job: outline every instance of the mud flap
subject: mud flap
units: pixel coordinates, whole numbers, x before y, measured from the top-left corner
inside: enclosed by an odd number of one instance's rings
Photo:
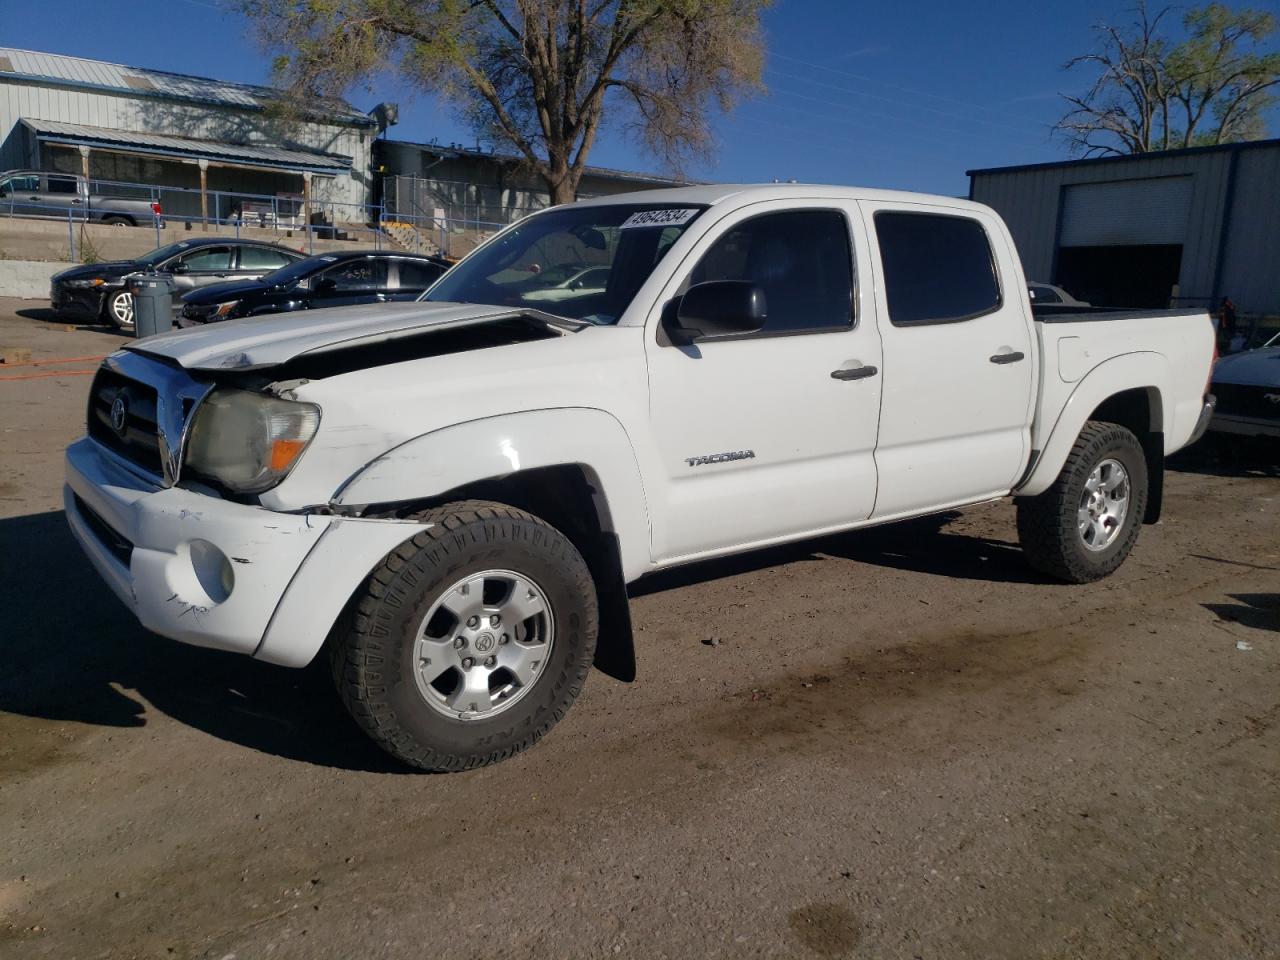
[[[1164,485],[1164,433],[1147,431],[1141,439],[1146,461],[1148,478],[1148,497],[1146,509],[1143,519],[1143,524],[1156,524],[1161,517]]]
[[[599,632],[593,665],[603,673],[622,682],[632,682],[637,678],[632,624],[630,616],[628,595],[620,564],[617,537],[608,534],[596,538],[600,548],[590,551],[596,555],[587,559],[596,578],[599,609]]]

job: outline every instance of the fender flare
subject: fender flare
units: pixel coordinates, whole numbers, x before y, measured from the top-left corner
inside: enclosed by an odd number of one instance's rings
[[[1026,477],[1013,492],[1015,496],[1035,496],[1048,489],[1062,470],[1071,449],[1088,419],[1101,404],[1111,397],[1130,390],[1143,389],[1154,392],[1158,405],[1153,404],[1153,422],[1150,429],[1169,435],[1172,430],[1173,409],[1163,400],[1170,396],[1173,374],[1166,356],[1153,352],[1135,352],[1108,359],[1091,370],[1077,384],[1060,411]]]
[[[410,439],[374,460],[349,479],[331,501],[336,507],[353,507],[420,500],[475,482],[501,478],[530,469],[577,464],[585,469],[602,502],[597,504],[602,522],[617,539],[623,576],[628,583],[651,568],[649,514],[641,473],[632,444],[622,423],[600,408],[554,408],[503,415],[456,424]]]

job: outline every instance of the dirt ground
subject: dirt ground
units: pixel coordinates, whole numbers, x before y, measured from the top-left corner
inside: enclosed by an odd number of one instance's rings
[[[60,506],[61,448],[81,432],[88,376],[12,377],[95,365],[0,367],[0,958],[275,958],[474,957],[1277,958],[1280,944],[1280,470],[1249,459],[1184,456],[1170,466],[1164,522],[1144,529],[1133,557],[1112,579],[1084,588],[1047,583],[1022,563],[1008,503],[704,565],[641,582],[634,590],[640,681],[626,686],[596,673],[567,719],[530,753],[477,772],[429,777],[398,768],[361,737],[316,670],[292,671],[166,641],[143,632],[97,579],[67,533]],[[102,355],[121,339],[98,329],[66,329],[18,303],[0,301],[0,347],[29,347],[38,359]]]

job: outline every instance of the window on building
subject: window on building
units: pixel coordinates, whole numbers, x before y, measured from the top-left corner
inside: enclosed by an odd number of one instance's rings
[[[885,290],[891,324],[904,325],[955,322],[974,318],[999,308],[1001,297],[993,255],[984,227],[974,219],[958,216],[881,210],[874,218],[885,282]]]
[[[760,334],[766,334],[848,327],[852,324],[853,288],[852,257],[847,220],[840,211],[814,210],[766,214],[741,222],[717,239],[688,277],[687,285],[724,280],[746,281],[757,285],[765,294],[767,321]]]

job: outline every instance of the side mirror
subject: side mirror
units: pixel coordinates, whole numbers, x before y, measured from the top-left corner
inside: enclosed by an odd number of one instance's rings
[[[337,281],[332,278],[322,278],[315,282],[314,287],[314,293],[319,294],[329,293],[337,289]]]
[[[184,262],[176,262],[168,268],[168,272],[175,275],[189,272],[189,266]]]
[[[688,342],[758,332],[767,320],[767,305],[763,289],[747,281],[726,280],[705,282],[690,287],[679,303],[672,333]]]

